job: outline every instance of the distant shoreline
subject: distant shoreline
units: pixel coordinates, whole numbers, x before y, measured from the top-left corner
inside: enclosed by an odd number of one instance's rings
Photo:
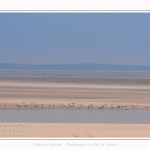
[[[128,65],[112,64],[94,64],[90,63],[80,64],[53,64],[49,65],[37,64],[22,64],[6,63],[0,63],[0,69],[8,69],[25,70],[82,70],[105,71],[150,71],[150,66],[144,66],[132,65]]]

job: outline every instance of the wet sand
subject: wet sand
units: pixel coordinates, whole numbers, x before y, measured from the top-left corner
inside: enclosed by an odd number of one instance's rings
[[[133,137],[131,138],[137,137],[141,138],[142,137],[150,137],[150,125],[148,124],[93,124],[87,123],[89,124],[79,123],[30,123],[0,123],[0,137],[40,137],[45,138],[43,137],[56,138],[83,138],[87,138],[106,137],[104,138],[111,137]]]
[[[95,83],[90,79],[86,79],[87,83],[83,82],[85,81],[79,83],[75,82],[75,78],[73,81],[71,79],[65,82],[61,78],[57,81],[54,77],[53,81],[46,82],[44,80],[40,80],[30,81],[27,77],[26,80],[27,81],[14,79],[14,80],[9,79],[5,80],[0,80],[0,108],[35,108],[39,107],[42,108],[47,107],[45,108],[56,107],[64,107],[69,108],[76,107],[80,109],[83,107],[90,109],[91,108],[103,109],[106,108],[112,108],[110,109],[119,108],[127,109],[134,108],[141,108],[150,109],[150,84],[144,84],[145,80],[137,79],[137,83],[134,78],[132,84],[127,82],[128,80],[123,78],[119,81],[114,77],[110,83],[109,78],[102,83]],[[99,78],[98,81],[103,81],[103,78]],[[150,79],[148,77],[147,81],[148,83]]]

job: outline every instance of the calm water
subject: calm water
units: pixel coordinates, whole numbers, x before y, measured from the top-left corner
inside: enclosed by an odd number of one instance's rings
[[[132,109],[128,110],[118,109],[114,110],[110,109],[98,110],[100,109],[79,109],[73,108],[69,109],[65,108],[46,108],[44,109],[36,108],[34,109],[0,109],[0,122],[32,122],[51,123],[131,123],[146,124],[150,124],[150,110],[140,110]]]
[[[82,77],[107,77],[105,76],[110,77],[150,77],[150,71],[85,71],[75,70],[77,71],[69,70],[71,71],[63,70],[65,71],[61,70],[57,71],[51,70],[19,70],[4,70],[0,69],[0,76],[9,77],[13,77],[17,76],[22,77],[48,77],[52,76],[63,77],[67,76]]]

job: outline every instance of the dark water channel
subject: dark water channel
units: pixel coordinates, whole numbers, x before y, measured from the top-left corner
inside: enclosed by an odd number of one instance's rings
[[[128,123],[135,124],[133,123],[140,124],[150,124],[150,110],[142,110],[132,109],[128,110],[120,109],[105,109],[101,110],[97,109],[88,109],[64,108],[40,108],[36,108],[34,109],[0,109],[0,122],[30,122],[32,123],[36,122],[43,123]]]

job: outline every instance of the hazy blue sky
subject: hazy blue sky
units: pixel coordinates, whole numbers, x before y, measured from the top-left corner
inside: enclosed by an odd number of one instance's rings
[[[12,63],[47,64],[75,63],[91,63],[116,64],[139,65],[150,65],[150,13],[82,13],[0,13],[0,62]]]

